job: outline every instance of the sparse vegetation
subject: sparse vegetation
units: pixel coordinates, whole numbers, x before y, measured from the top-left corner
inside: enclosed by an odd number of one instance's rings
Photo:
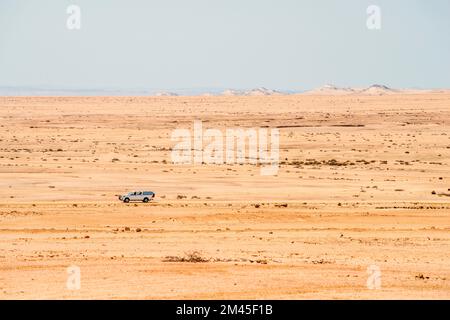
[[[202,257],[201,253],[197,251],[193,251],[189,252],[186,252],[184,256],[167,256],[161,261],[166,262],[180,262],[199,263],[204,263],[209,261],[211,259],[207,259],[203,257]]]

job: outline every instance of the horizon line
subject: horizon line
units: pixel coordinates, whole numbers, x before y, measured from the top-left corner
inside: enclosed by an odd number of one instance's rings
[[[380,88],[393,91],[420,91],[445,91],[450,90],[450,88],[442,87],[423,88],[417,87],[407,87],[399,88],[375,83],[368,86],[341,86],[330,83],[328,83],[321,86],[304,89],[283,89],[277,88],[275,89],[264,86],[246,88],[226,87],[198,87],[176,88],[166,89],[168,88],[148,88],[140,87],[128,88],[108,86],[92,88],[73,87],[65,86],[57,87],[41,85],[42,86],[0,86],[0,96],[16,96],[31,95],[42,96],[47,93],[50,96],[60,93],[74,93],[76,96],[82,94],[94,94],[109,93],[113,94],[126,93],[138,94],[140,96],[203,96],[207,95],[226,96],[226,92],[230,90],[231,96],[247,95],[253,92],[260,92],[267,93],[262,95],[283,95],[302,94],[317,91],[317,93],[325,94],[319,90],[329,89],[338,91],[341,90],[353,90],[357,92],[373,88]]]

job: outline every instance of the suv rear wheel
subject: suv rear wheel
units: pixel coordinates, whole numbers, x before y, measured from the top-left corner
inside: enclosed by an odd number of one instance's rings
[[[145,197],[143,200],[144,203],[147,203],[149,200],[149,198]]]

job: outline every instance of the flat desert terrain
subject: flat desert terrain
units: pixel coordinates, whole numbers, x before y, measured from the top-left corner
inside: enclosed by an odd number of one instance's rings
[[[450,93],[415,94],[320,96],[316,95],[200,97],[0,97],[0,299],[360,299],[450,299]],[[174,129],[193,127],[194,120],[202,120],[204,128],[280,128],[280,165],[277,175],[263,176],[257,164],[206,164],[176,165],[171,162],[172,134]],[[133,190],[151,190],[157,194],[152,203],[121,203],[116,196]],[[80,290],[71,290],[66,286],[69,266],[79,266],[81,274]],[[379,267],[381,286],[368,288],[371,266]]]

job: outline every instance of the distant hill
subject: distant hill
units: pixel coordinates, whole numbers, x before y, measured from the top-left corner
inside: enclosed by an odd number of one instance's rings
[[[304,92],[307,94],[330,95],[342,95],[351,94],[357,92],[352,88],[348,88],[338,87],[331,84],[328,84],[324,86],[319,88],[314,89],[310,91]]]
[[[359,94],[368,95],[382,95],[399,93],[403,92],[400,90],[396,90],[388,87],[384,85],[375,84],[367,88],[363,89],[358,92]]]
[[[353,94],[370,95],[383,95],[401,93],[406,93],[409,91],[398,90],[390,88],[384,85],[376,84],[370,86],[366,88],[364,88],[338,87],[331,84],[324,85],[325,86],[305,92],[306,94],[329,95],[349,95]]]
[[[243,91],[230,89],[228,89],[224,91],[223,90],[222,95],[227,96],[238,96],[243,95]]]
[[[178,95],[177,93],[169,92],[158,92],[154,95],[156,96],[163,97],[175,96],[179,96]]]
[[[278,91],[270,89],[264,88],[265,87],[262,87],[254,89],[247,91],[246,90],[246,95],[251,96],[259,96],[276,95],[281,95],[282,93]]]
[[[238,90],[228,89],[222,92],[222,95],[227,96],[265,96],[276,95],[280,95],[285,94],[281,92],[263,87],[253,89],[249,90]]]

